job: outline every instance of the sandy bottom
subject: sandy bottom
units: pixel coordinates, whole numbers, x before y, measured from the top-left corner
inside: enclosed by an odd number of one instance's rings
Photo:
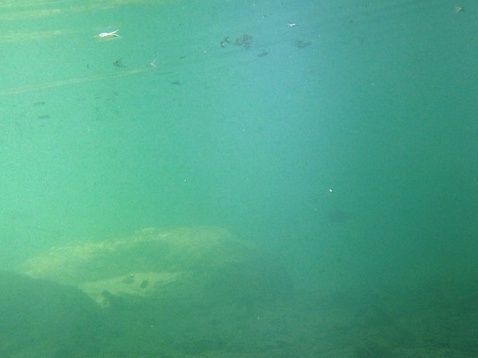
[[[330,293],[296,292],[293,297],[268,305],[257,306],[252,301],[245,304],[232,303],[219,306],[205,304],[198,308],[187,304],[188,298],[169,307],[158,307],[152,302],[117,302],[108,309],[100,309],[95,313],[87,302],[80,303],[69,294],[57,293],[58,299],[54,305],[42,304],[36,319],[17,322],[15,316],[21,317],[21,312],[7,315],[9,321],[0,324],[1,342],[0,355],[6,357],[239,357],[461,357],[478,356],[478,284],[467,282],[461,284],[443,281],[424,284],[414,288],[387,287]],[[85,316],[82,304],[89,313]],[[14,307],[11,301],[6,307]],[[65,303],[65,308],[57,309]]]

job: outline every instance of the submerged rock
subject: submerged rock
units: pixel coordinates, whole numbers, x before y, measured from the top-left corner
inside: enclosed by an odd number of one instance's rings
[[[194,356],[209,351],[238,351],[253,337],[257,345],[269,345],[278,327],[270,317],[270,313],[289,300],[292,294],[292,285],[288,274],[278,260],[249,243],[236,239],[226,230],[219,228],[202,227],[198,228],[185,228],[163,232],[155,229],[145,229],[128,238],[111,241],[93,242],[55,248],[24,263],[17,269],[32,278],[47,279],[61,284],[74,286],[85,293],[102,313],[101,329],[98,335],[99,345],[104,356]],[[268,315],[269,319],[262,319],[262,315]]]
[[[154,229],[145,229],[130,237],[112,241],[81,243],[77,245],[53,248],[47,252],[26,262],[19,267],[19,271],[33,278],[47,279],[58,283],[75,286],[83,291],[102,307],[108,307],[119,300],[133,304],[143,300],[153,300],[158,304],[173,304],[187,297],[196,304],[228,304],[232,302],[248,306],[268,303],[291,295],[292,287],[289,277],[282,266],[277,260],[257,249],[254,245],[237,240],[226,230],[219,228],[201,227],[199,228],[183,228],[164,232]]]
[[[100,309],[80,290],[76,288],[42,280],[32,279],[16,273],[0,272],[0,357],[46,357],[75,356],[76,352],[82,352],[85,356],[92,354],[97,350],[96,341],[97,330],[100,325],[101,316]]]

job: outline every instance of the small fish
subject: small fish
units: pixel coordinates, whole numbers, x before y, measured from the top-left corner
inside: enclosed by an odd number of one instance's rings
[[[121,36],[116,33],[120,30],[114,30],[116,31],[108,32],[103,32],[99,34],[98,35],[99,38],[108,38],[119,37]]]

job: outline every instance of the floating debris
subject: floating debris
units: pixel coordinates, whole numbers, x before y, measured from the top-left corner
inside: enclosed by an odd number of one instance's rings
[[[119,58],[117,59],[113,62],[113,65],[116,67],[125,67],[124,63],[123,62],[123,58]]]
[[[292,44],[296,47],[300,49],[310,46],[312,43],[309,41],[297,40]]]
[[[247,49],[248,47],[249,49],[252,44],[253,40],[252,36],[248,35],[249,34],[244,34],[244,35],[236,39],[234,43],[237,46],[241,46]]]
[[[225,48],[226,46],[226,44],[230,44],[229,36],[228,36],[224,38],[220,41],[220,44],[221,48]]]

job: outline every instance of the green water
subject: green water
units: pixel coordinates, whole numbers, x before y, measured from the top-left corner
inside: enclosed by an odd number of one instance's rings
[[[445,1],[284,1],[112,1],[71,1],[0,3],[0,218],[1,268],[9,268],[52,247],[88,241],[115,240],[147,227],[165,228],[219,226],[277,256],[289,271],[297,291],[329,293],[388,285],[421,286],[423,282],[459,282],[476,279],[478,171],[478,96],[475,88],[478,81],[476,36],[478,7],[470,1],[458,5]],[[355,357],[385,356],[380,349],[356,348]],[[98,33],[118,30],[119,38],[97,38]]]

